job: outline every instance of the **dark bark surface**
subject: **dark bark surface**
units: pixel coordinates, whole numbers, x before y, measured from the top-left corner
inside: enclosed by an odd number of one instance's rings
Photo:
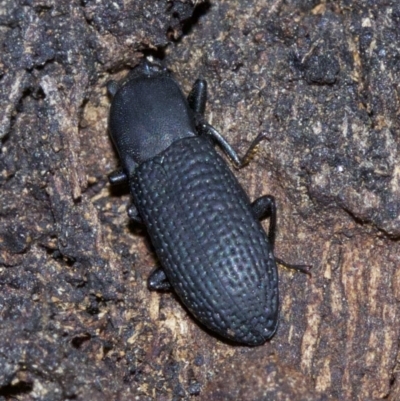
[[[399,158],[400,6],[397,1],[374,0],[306,1],[294,0],[234,1],[121,1],[3,0],[0,6],[0,136],[2,140],[0,162],[0,400],[235,400],[396,400],[400,398],[399,355],[400,245],[400,162]],[[194,322],[173,295],[148,292],[145,281],[156,261],[144,231],[128,223],[125,207],[130,198],[124,189],[110,189],[105,176],[119,164],[107,134],[108,100],[105,83],[123,77],[145,55],[161,56],[187,92],[196,78],[203,77],[209,82],[208,120],[225,135],[235,148],[243,151],[261,130],[270,133],[251,165],[236,173],[252,199],[266,193],[275,194],[279,209],[276,255],[290,262],[312,264],[313,278],[280,268],[281,315],[277,335],[263,346],[252,348],[234,346],[220,341]]]

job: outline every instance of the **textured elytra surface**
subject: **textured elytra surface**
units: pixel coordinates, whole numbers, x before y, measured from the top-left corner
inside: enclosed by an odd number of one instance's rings
[[[249,199],[224,161],[217,153],[208,139],[197,137],[183,139],[174,143],[165,152],[139,166],[131,180],[131,188],[135,203],[145,223],[160,261],[170,282],[182,301],[201,322],[214,331],[235,341],[250,345],[260,344],[273,335],[277,324],[278,300],[278,281],[276,265],[265,232],[253,215]]]

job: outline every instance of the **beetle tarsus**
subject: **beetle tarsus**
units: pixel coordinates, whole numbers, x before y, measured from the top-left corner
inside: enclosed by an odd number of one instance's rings
[[[258,146],[263,140],[267,139],[267,137],[266,133],[262,132],[254,139],[247,150],[245,154],[240,160],[240,165],[236,168],[241,168],[247,165],[254,155],[256,151]]]
[[[275,261],[279,264],[289,269],[295,270],[301,272],[310,276],[311,278],[312,274],[309,269],[312,267],[309,265],[302,265],[290,264],[286,262],[279,258],[275,257]]]

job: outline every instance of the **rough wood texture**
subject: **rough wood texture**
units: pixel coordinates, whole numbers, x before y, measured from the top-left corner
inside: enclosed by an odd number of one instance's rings
[[[271,400],[399,400],[400,394],[398,355],[400,283],[400,175],[399,158],[400,6],[392,0],[341,0],[332,2],[308,0],[218,1],[125,1],[3,0],[0,10],[0,106],[1,166],[0,189],[0,400],[145,400]],[[144,54],[163,56],[187,91],[198,76],[206,78],[210,89],[208,118],[236,148],[243,150],[260,131],[269,131],[270,138],[250,165],[237,174],[253,198],[265,193],[275,194],[279,207],[278,256],[290,262],[304,262],[313,265],[313,278],[280,269],[281,319],[277,335],[262,347],[250,348],[226,345],[196,325],[172,294],[149,293],[145,280],[156,261],[144,233],[128,223],[125,211],[128,194],[110,190],[105,178],[118,162],[106,133],[109,102],[104,83],[123,76]]]

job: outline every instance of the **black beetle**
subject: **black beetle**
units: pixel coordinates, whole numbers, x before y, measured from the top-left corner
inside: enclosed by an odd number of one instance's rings
[[[133,200],[128,212],[131,219],[145,224],[161,265],[149,277],[148,285],[150,289],[173,289],[184,304],[202,324],[223,337],[245,345],[261,345],[275,334],[278,321],[278,276],[275,257],[273,253],[276,221],[275,199],[268,195],[251,202],[224,160],[213,147],[216,143],[238,168],[244,165],[258,143],[265,138],[262,134],[255,138],[242,160],[226,141],[203,117],[206,101],[206,81],[197,79],[187,100],[167,69],[144,61],[133,70],[120,88],[113,82],[108,88],[113,97],[109,120],[110,133],[122,163],[122,169],[109,175],[111,184],[128,183]],[[270,217],[269,234],[264,232],[259,219]],[[290,266],[304,271],[303,266]]]

